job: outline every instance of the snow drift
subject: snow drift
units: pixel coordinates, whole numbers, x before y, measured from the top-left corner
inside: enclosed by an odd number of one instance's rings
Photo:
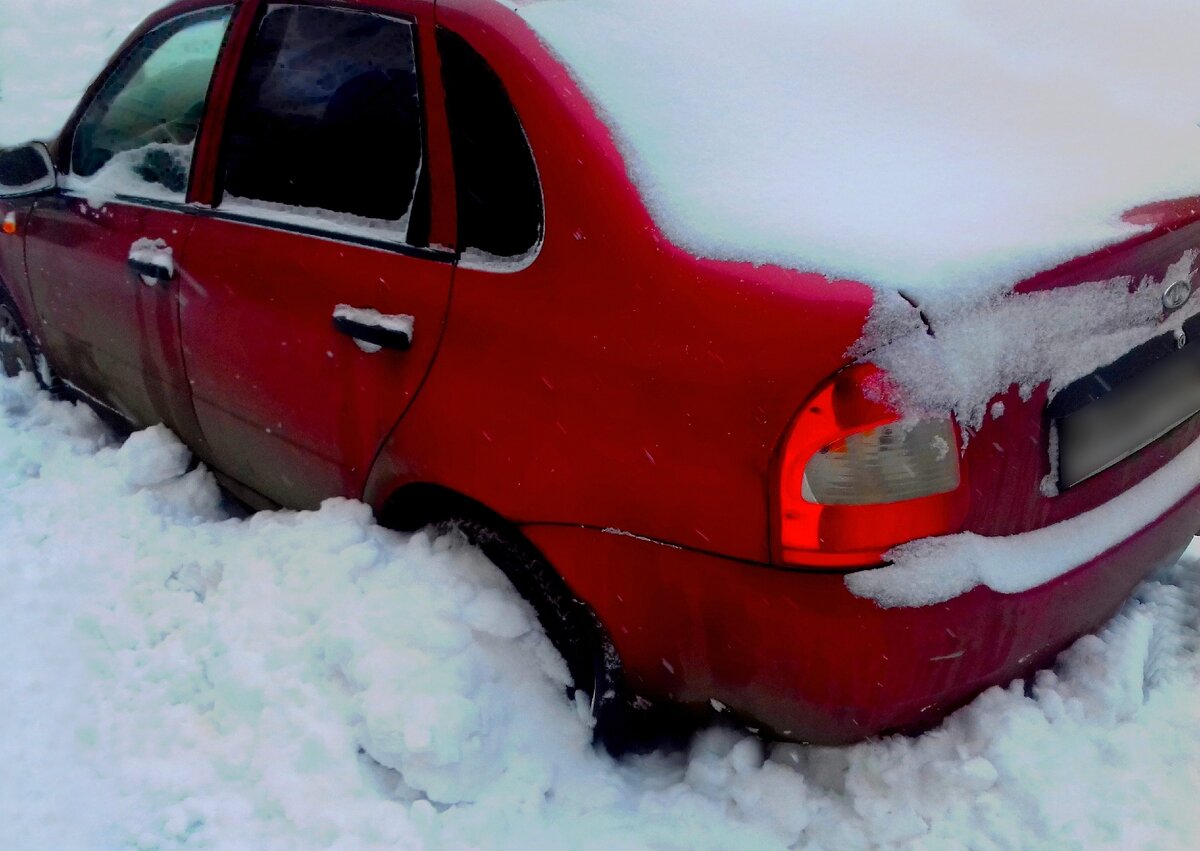
[[[748,733],[720,728],[701,733],[686,753],[662,753],[618,764],[591,749],[587,722],[563,692],[564,669],[525,605],[483,556],[454,539],[396,535],[374,525],[365,506],[337,499],[315,512],[230,515],[208,471],[191,467],[188,450],[160,426],[119,441],[82,406],[49,400],[28,378],[0,381],[0,673],[6,685],[0,722],[0,847],[14,851],[126,847],[288,849],[462,848],[699,849],[926,847],[1195,848],[1200,837],[1193,799],[1200,782],[1200,704],[1195,699],[1200,612],[1199,552],[1144,585],[1101,636],[1085,638],[1030,683],[992,689],[923,738],[892,738],[845,749],[765,744]]]

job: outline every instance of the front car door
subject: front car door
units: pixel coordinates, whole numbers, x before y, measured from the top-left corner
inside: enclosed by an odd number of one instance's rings
[[[377,450],[417,393],[438,347],[448,305],[453,268],[452,234],[439,235],[440,221],[453,221],[452,198],[446,210],[438,164],[446,160],[440,82],[423,72],[417,56],[435,54],[420,42],[432,38],[432,0],[388,4],[389,14],[308,3],[261,3],[228,104],[210,209],[200,216],[187,246],[180,298],[183,349],[196,412],[214,463],[238,482],[282,505],[309,506],[333,495],[358,496]]]
[[[220,5],[189,12],[154,26],[116,59],[59,141],[58,166],[63,175],[58,193],[38,200],[27,229],[27,260],[30,285],[50,358],[68,383],[138,424],[165,422],[188,438],[196,432],[180,350],[175,295],[176,263],[186,244],[194,219],[185,205],[194,144],[198,134],[212,75],[229,27],[233,6]]]

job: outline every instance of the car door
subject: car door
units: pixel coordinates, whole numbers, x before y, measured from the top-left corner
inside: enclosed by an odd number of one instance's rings
[[[215,464],[238,482],[283,505],[310,506],[332,495],[359,496],[378,447],[415,397],[437,350],[449,301],[454,257],[434,224],[454,214],[443,208],[438,162],[443,159],[439,84],[420,72],[418,43],[432,15],[432,2],[388,3],[389,14],[308,3],[262,5],[228,103],[211,209],[198,220],[184,253],[188,274],[179,285],[182,345],[196,413]]]
[[[165,422],[187,437],[196,431],[180,350],[175,295],[177,263],[195,220],[186,205],[192,151],[198,133],[213,72],[228,29],[232,5],[202,8],[159,24],[133,43],[112,65],[59,144],[60,191],[38,201],[29,222],[26,239],[29,280],[49,357],[70,384],[138,424]]]

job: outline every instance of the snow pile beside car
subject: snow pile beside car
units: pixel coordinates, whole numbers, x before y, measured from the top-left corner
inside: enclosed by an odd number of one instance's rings
[[[838,3],[698,0],[524,0],[509,3],[562,58],[603,111],[658,222],[672,240],[706,257],[776,263],[907,290],[927,307],[968,294],[996,292],[1037,271],[1136,233],[1119,216],[1141,203],[1200,193],[1200,105],[1193,81],[1200,78],[1200,54],[1192,43],[1200,25],[1200,5],[1188,0],[989,3],[976,0],[924,3],[853,0]]]
[[[6,685],[0,721],[0,847],[7,849],[86,848],[697,848],[872,847],[922,840],[933,848],[991,841],[1006,847],[1197,847],[1200,830],[1191,800],[1200,784],[1200,704],[1195,699],[1200,588],[1195,555],[1146,585],[1101,637],[1086,637],[1029,688],[993,689],[923,738],[893,739],[846,749],[765,746],[749,734],[717,729],[700,734],[688,754],[659,754],[618,764],[592,750],[586,721],[562,691],[563,667],[524,604],[479,553],[452,539],[397,535],[376,527],[361,504],[334,500],[316,512],[229,517],[211,478],[167,430],[153,427],[120,443],[84,408],[48,399],[26,380],[0,382],[0,673]]]

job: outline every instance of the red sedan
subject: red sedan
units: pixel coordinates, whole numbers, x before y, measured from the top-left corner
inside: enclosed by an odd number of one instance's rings
[[[367,501],[383,524],[402,530],[456,523],[478,541],[532,603],[592,704],[600,738],[618,748],[663,707],[724,711],[790,739],[834,743],[925,725],[987,687],[1027,673],[1112,614],[1143,576],[1180,553],[1200,527],[1200,469],[1190,451],[1200,432],[1191,290],[1200,214],[1185,204],[1143,210],[1139,236],[1025,280],[1015,295],[1067,291],[1095,281],[1129,280],[1155,298],[1151,334],[1065,386],[1000,387],[973,423],[952,406],[912,416],[897,399],[906,382],[865,344],[879,288],[774,265],[704,259],[667,237],[631,176],[624,150],[575,76],[511,8],[489,0],[376,0],[366,2],[183,0],[152,16],[126,42],[54,141],[0,154],[0,348],[7,373],[32,368],[43,383],[137,426],[165,422],[249,505],[308,508],[337,495]],[[898,568],[925,552],[932,563],[969,557],[954,546],[1006,545],[1003,558],[1022,560],[1021,541],[1052,540],[1065,529],[1059,568],[1031,579],[995,578],[983,557],[956,589],[906,594]],[[1097,523],[1114,535],[1097,544]]]

